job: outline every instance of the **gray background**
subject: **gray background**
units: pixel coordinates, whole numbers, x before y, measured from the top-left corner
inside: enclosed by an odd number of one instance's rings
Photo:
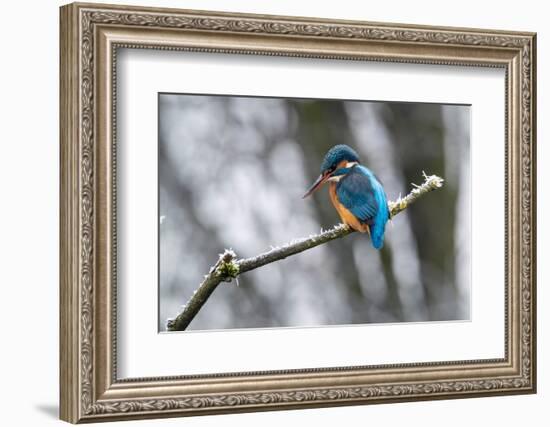
[[[410,192],[411,182],[422,183],[422,170],[445,177],[443,189],[426,196],[387,225],[384,249],[376,252],[366,235],[352,235],[240,276],[238,288],[235,283],[220,285],[188,329],[213,329],[423,321],[468,319],[470,311],[470,204],[469,151],[470,110],[468,106],[425,104],[159,94],[159,229],[160,271],[159,330],[165,330],[165,321],[179,312],[224,248],[233,248],[240,257],[249,257],[296,238],[306,236],[340,222],[324,188],[305,200],[300,197],[317,176],[324,153],[335,144],[345,143],[357,149],[363,163],[375,172],[382,182],[391,201]]]

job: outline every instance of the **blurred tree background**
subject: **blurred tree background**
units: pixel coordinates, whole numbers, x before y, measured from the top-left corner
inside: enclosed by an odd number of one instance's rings
[[[470,111],[468,106],[429,104],[160,94],[159,99],[159,223],[160,277],[159,330],[165,330],[166,319],[177,314],[224,249],[233,248],[240,257],[254,256],[270,248],[330,227],[340,221],[330,202],[326,187],[304,201],[301,196],[317,176],[324,154],[333,145],[345,143],[355,148],[364,164],[378,175],[391,201],[410,192],[412,182],[422,183],[422,171],[443,177],[446,183],[442,189],[424,197],[388,224],[384,249],[374,250],[367,235],[354,234],[245,274],[239,278],[239,285],[222,283],[189,326],[191,330],[451,320],[470,319]]]

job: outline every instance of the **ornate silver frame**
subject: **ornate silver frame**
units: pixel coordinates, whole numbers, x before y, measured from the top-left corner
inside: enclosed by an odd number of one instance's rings
[[[535,34],[475,29],[444,28],[289,17],[236,14],[90,4],[73,4],[61,7],[60,134],[61,138],[60,349],[61,419],[74,423],[82,422],[296,408],[525,393],[536,391],[535,289],[536,272],[535,93]],[[506,294],[505,355],[504,359],[378,366],[211,375],[207,376],[117,380],[115,327],[116,309],[116,220],[115,153],[116,51],[120,47],[181,50],[339,59],[501,67],[506,71],[506,212]]]

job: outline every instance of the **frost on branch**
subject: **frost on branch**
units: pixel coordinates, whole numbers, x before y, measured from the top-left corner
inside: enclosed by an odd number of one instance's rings
[[[413,183],[413,188],[409,194],[403,198],[399,197],[396,201],[388,203],[390,210],[390,217],[394,216],[408,207],[408,205],[416,201],[418,198],[427,193],[442,187],[444,182],[444,179],[436,175],[426,175],[423,170],[424,183],[418,185]]]

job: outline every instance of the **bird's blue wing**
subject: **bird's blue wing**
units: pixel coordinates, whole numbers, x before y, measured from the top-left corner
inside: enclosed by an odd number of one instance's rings
[[[356,217],[363,222],[367,223],[371,223],[377,214],[379,208],[379,204],[376,198],[374,184],[371,177],[363,173],[359,168],[355,167],[344,177],[340,180],[337,186],[336,191],[339,202],[351,212]]]

